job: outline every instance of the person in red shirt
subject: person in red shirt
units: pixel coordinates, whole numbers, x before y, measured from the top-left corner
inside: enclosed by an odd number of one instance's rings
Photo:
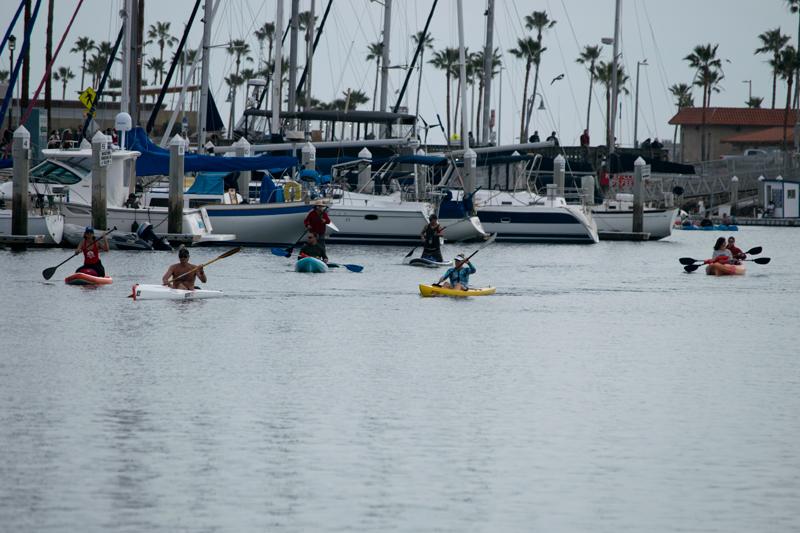
[[[583,147],[588,147],[590,143],[590,138],[589,133],[587,129],[584,129],[582,134],[580,137],[580,146]]]
[[[305,226],[307,231],[314,234],[317,239],[317,244],[325,251],[325,233],[327,228],[327,224],[331,222],[324,205],[316,204],[313,209],[309,212],[304,221]]]
[[[82,252],[84,256],[84,264],[75,272],[81,272],[101,277],[105,277],[105,271],[100,259],[100,251],[109,251],[109,245],[106,235],[99,241],[94,238],[94,229],[90,226],[86,226],[83,239],[77,247],[76,252]]]
[[[728,239],[726,248],[730,251],[734,259],[741,260],[747,257],[745,253],[735,245],[735,239],[732,235]]]

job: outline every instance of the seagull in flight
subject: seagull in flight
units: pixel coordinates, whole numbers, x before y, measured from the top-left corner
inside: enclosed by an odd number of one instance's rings
[[[564,74],[562,73],[551,80],[551,85],[555,82],[560,80],[564,78]]]

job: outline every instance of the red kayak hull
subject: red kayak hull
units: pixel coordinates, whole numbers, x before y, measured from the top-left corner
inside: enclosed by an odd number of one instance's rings
[[[71,285],[107,285],[112,283],[112,277],[100,277],[81,272],[77,272],[65,278],[65,283]]]
[[[744,265],[736,265],[716,263],[711,263],[706,268],[706,274],[709,275],[721,276],[738,275],[745,275],[746,270]]]

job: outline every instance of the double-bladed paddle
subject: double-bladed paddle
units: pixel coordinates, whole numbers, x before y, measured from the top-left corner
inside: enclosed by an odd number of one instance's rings
[[[72,255],[57,265],[52,267],[47,268],[42,271],[42,274],[45,280],[49,280],[53,275],[58,268],[82,252],[83,251],[79,250]],[[111,229],[107,231],[102,235],[98,238],[94,239],[93,244],[98,241],[104,238],[109,234],[117,229],[116,226]]]
[[[309,229],[305,229],[301,235],[296,241],[293,245],[287,248],[279,248],[275,247],[271,248],[271,253],[274,255],[288,258],[292,255],[294,248],[298,246],[305,236]]]
[[[684,265],[691,265],[698,262],[702,263],[706,260],[698,260],[691,258],[687,257],[683,257],[679,259],[680,263]],[[747,255],[759,255],[762,251],[762,246],[757,246],[744,253]]]
[[[684,266],[684,270],[689,273],[695,271],[705,264],[711,264],[712,262],[711,260],[707,260],[697,264],[688,264]],[[753,262],[757,264],[769,264],[772,258],[766,257],[761,258],[749,259],[745,259],[741,261],[746,261]]]
[[[363,271],[364,267],[360,265],[354,264],[347,264],[329,263],[326,265],[331,268],[345,267],[349,271],[358,273]]]

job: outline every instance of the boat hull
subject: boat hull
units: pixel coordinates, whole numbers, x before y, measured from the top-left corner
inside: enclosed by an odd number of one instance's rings
[[[481,240],[486,239],[489,235],[485,230],[478,216],[466,217],[458,219],[446,218],[439,219],[440,224],[445,228],[443,234],[446,241],[451,242]]]
[[[464,298],[462,297],[483,296],[495,294],[496,290],[494,287],[490,287],[471,289],[467,290],[467,291],[429,285],[419,284],[419,290],[422,297],[429,297],[442,296]]]
[[[706,266],[706,274],[709,275],[720,276],[743,275],[746,273],[746,269],[744,265],[736,265],[717,263],[713,263]]]
[[[322,261],[316,258],[310,257],[305,257],[297,260],[295,264],[295,271],[303,273],[323,273],[328,272],[328,266]]]
[[[161,285],[143,284],[135,284],[132,288],[132,292],[131,296],[135,301],[140,300],[189,300],[218,298],[224,296],[221,291],[201,289],[190,290],[176,289]]]
[[[602,207],[597,207],[592,210],[593,219],[596,223],[599,234],[606,232],[613,233],[617,232],[626,233],[633,232],[633,211],[621,211],[609,210]],[[643,232],[650,233],[650,240],[659,240],[671,236],[674,221],[679,209],[656,209],[654,210],[645,210],[643,214]]]
[[[478,215],[485,230],[490,233],[497,233],[497,241],[516,242],[569,243],[594,244],[599,241],[597,229],[593,222],[577,209],[566,207],[520,206],[483,206],[478,209]]]
[[[29,215],[28,220],[28,235],[44,235],[44,241],[41,245],[48,246],[55,246],[60,244],[63,238],[64,222],[64,217],[61,215]],[[11,235],[12,214],[11,210],[0,210],[0,235]]]
[[[208,205],[204,207],[213,227],[215,232],[226,234],[235,234],[234,244],[253,246],[277,246],[295,243],[304,230],[304,219],[313,206],[299,201],[289,203],[253,204],[225,205]]]
[[[333,223],[338,227],[339,231],[331,234],[327,238],[327,242],[337,244],[345,243],[352,244],[402,244],[411,245],[418,244],[420,233],[428,221],[426,211],[421,208],[406,207],[401,204],[395,206],[385,202],[378,203],[366,201],[365,205],[347,205],[335,204],[331,206],[328,212]]]

